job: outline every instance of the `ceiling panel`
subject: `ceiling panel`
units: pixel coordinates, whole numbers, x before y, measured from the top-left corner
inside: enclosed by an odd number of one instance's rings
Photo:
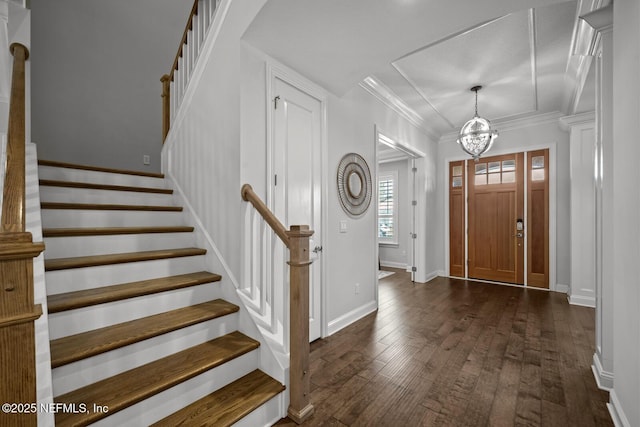
[[[460,126],[472,116],[474,111],[474,94],[468,90],[479,83],[485,87],[479,92],[479,113],[490,120],[535,111],[537,102],[535,78],[532,67],[532,46],[530,42],[530,11],[523,11],[509,15],[485,25],[428,47],[394,62],[395,68],[416,91],[420,93],[426,102],[431,105],[451,128]]]

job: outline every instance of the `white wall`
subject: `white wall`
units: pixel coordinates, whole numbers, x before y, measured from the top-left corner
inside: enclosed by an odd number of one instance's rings
[[[613,118],[613,164],[614,260],[614,311],[613,315],[614,371],[614,388],[610,399],[628,427],[640,425],[640,273],[638,261],[640,257],[640,226],[637,213],[640,208],[640,192],[638,188],[640,181],[640,170],[637,166],[640,150],[637,136],[640,132],[640,85],[637,78],[640,73],[640,3],[635,0],[620,0],[614,2],[614,32],[613,95],[614,99]]]
[[[41,158],[111,167],[153,171],[160,171],[160,153],[162,146],[161,123],[161,76],[169,72],[194,0],[32,0],[32,46],[30,60],[33,64],[32,87],[33,140],[38,144],[38,151]],[[151,155],[151,165],[143,165],[143,154]]]
[[[383,266],[387,266],[399,268],[405,268],[410,265],[411,261],[409,258],[411,249],[409,247],[410,243],[409,234],[411,230],[411,200],[409,179],[410,175],[410,160],[405,159],[391,162],[380,163],[378,167],[378,172],[396,172],[398,177],[397,186],[397,204],[398,210],[397,215],[397,225],[396,229],[398,244],[383,243],[379,244],[379,257]],[[375,204],[375,198],[372,203]]]
[[[325,284],[326,318],[324,322],[330,334],[375,308],[377,303],[377,260],[376,255],[377,233],[374,202],[363,216],[354,219],[343,211],[339,201],[335,177],[339,161],[346,153],[355,152],[364,157],[375,176],[375,143],[374,124],[392,138],[411,143],[415,147],[435,157],[436,148],[423,133],[358,86],[341,97],[328,94],[327,103],[328,142],[327,165],[328,182],[326,208],[328,214],[322,255],[326,270]],[[266,125],[265,70],[266,62],[276,62],[250,46],[245,44],[241,55],[242,71],[241,102],[241,181],[250,183],[263,199],[266,194]],[[348,232],[339,233],[339,224],[341,220],[347,221]],[[359,294],[355,293],[355,285],[359,283]]]
[[[566,290],[571,281],[570,270],[570,188],[569,165],[569,133],[561,129],[555,116],[546,116],[537,120],[517,121],[495,125],[501,134],[487,155],[503,154],[531,150],[541,148],[550,148],[551,173],[553,178],[554,151],[556,170],[556,188],[550,187],[550,198],[554,197],[555,191],[555,212],[550,210],[550,217],[555,216],[556,222],[555,232],[556,238],[554,247],[554,242],[551,238],[553,234],[553,224],[550,224],[550,257],[555,252],[556,269],[555,283],[550,283],[551,289],[557,288]],[[443,213],[441,217],[441,231],[438,241],[440,245],[440,262],[444,271],[448,271],[447,258],[445,252],[447,248],[448,231],[445,227],[445,222],[444,212],[446,207],[448,162],[468,158],[450,135],[442,138],[438,147],[438,205]],[[550,280],[553,280],[554,272],[550,270]],[[549,207],[553,210],[553,202]]]

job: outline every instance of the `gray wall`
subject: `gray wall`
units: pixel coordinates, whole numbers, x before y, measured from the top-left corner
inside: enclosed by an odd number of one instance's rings
[[[161,76],[169,71],[194,0],[32,0],[32,44],[31,51],[32,79],[32,140],[37,143],[39,158],[111,167],[150,171],[160,171],[161,131]],[[151,165],[143,165],[143,154],[151,155]]]

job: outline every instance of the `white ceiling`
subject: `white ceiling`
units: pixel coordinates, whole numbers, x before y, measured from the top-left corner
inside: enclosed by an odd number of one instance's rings
[[[245,40],[339,96],[359,84],[410,118],[435,138],[458,129],[474,114],[474,94],[468,90],[475,85],[484,85],[478,96],[478,113],[494,122],[559,111],[567,114],[579,111],[567,111],[567,82],[576,80],[567,76],[575,24],[582,2],[542,0],[324,0],[269,0],[245,34]],[[593,109],[593,90],[586,89],[577,109]]]

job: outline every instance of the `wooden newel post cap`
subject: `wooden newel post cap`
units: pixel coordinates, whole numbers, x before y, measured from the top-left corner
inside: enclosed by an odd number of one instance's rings
[[[15,42],[11,44],[9,48],[10,52],[14,57],[15,55],[15,50],[20,48],[24,51],[25,61],[28,60],[29,56],[29,52],[28,48],[24,45],[20,43]]]
[[[164,82],[168,82],[170,80],[170,76],[168,74],[164,74],[160,79],[160,81],[164,83]]]
[[[290,237],[309,237],[313,235],[314,231],[309,229],[309,225],[291,225],[288,233]]]

